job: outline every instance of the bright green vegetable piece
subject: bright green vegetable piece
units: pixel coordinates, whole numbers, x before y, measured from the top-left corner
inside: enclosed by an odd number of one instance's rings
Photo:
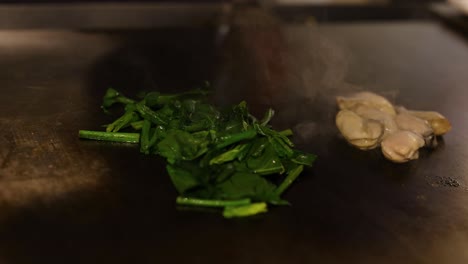
[[[79,130],[79,136],[80,138],[97,140],[108,141],[120,142],[135,143],[139,143],[140,135],[139,133],[133,133],[111,132],[94,131],[86,130]]]
[[[241,206],[226,206],[223,212],[223,216],[226,218],[243,217],[245,217],[267,212],[267,204],[263,202],[259,203],[255,203],[247,205]]]

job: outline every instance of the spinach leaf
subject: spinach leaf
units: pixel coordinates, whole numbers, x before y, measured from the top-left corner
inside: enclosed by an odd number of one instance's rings
[[[232,175],[228,180],[216,186],[217,192],[214,198],[227,199],[231,199],[250,198],[255,201],[260,201],[273,202],[281,200],[279,196],[275,191],[276,187],[275,185],[264,178],[254,173],[238,172]]]
[[[252,156],[246,160],[248,168],[252,170],[252,172],[260,175],[277,174],[282,174],[285,170],[285,169],[281,161],[274,148],[271,144],[267,144],[262,154],[256,157]]]
[[[203,131],[191,134],[182,130],[168,130],[165,138],[157,144],[157,151],[161,156],[165,157],[170,164],[174,164],[177,160],[193,160],[199,157],[208,151],[208,145],[211,143],[208,136],[209,132],[207,131]]]
[[[103,103],[101,107],[106,111],[107,109],[108,108],[117,103],[126,104],[131,104],[135,103],[135,101],[126,97],[114,89],[110,88],[106,91],[106,92],[103,98]]]
[[[187,170],[181,167],[176,166],[172,165],[167,165],[166,168],[174,186],[179,193],[182,194],[186,192],[187,190],[191,189],[200,185],[200,183],[193,171]]]

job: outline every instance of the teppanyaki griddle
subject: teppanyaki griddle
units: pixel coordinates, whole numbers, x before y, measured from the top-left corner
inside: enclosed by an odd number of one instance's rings
[[[465,41],[433,22],[310,25],[262,24],[252,27],[239,20],[222,43],[217,42],[217,31],[208,27],[184,27],[121,31],[0,30],[0,263],[11,263],[336,263],[466,263],[468,259],[468,192],[467,188],[468,128],[465,121],[468,78],[468,47]],[[175,205],[176,192],[166,174],[163,160],[157,157],[141,155],[136,146],[78,140],[78,129],[98,129],[113,118],[102,113],[99,107],[104,90],[111,86],[130,95],[142,90],[177,91],[196,87],[208,80],[214,85],[216,102],[226,105],[245,98],[256,114],[271,106],[278,113],[273,124],[276,128],[292,127],[295,132],[294,140],[300,149],[318,154],[319,158],[312,169],[306,170],[286,194],[291,206],[271,208],[269,213],[250,218],[226,220],[219,213],[183,209]],[[435,150],[422,150],[420,159],[406,164],[394,164],[385,160],[378,150],[365,152],[354,149],[341,139],[332,122],[335,114],[334,95],[367,89],[385,95],[393,102],[415,109],[440,111],[452,121],[453,129]]]

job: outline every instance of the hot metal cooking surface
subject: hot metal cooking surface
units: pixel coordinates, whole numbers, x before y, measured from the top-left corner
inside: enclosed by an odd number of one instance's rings
[[[11,263],[334,263],[468,263],[468,145],[467,106],[468,76],[468,44],[435,23],[408,23],[265,27],[245,28],[240,23],[220,46],[213,30],[196,28],[122,32],[36,31],[0,31],[0,263]],[[270,105],[279,113],[273,125],[277,128],[292,127],[296,133],[294,139],[299,148],[320,155],[316,165],[305,172],[285,195],[293,206],[272,208],[268,214],[245,219],[226,220],[218,213],[182,210],[175,205],[175,193],[161,159],[140,154],[137,147],[130,145],[83,141],[77,138],[78,129],[98,129],[113,118],[101,113],[99,107],[103,93],[110,86],[131,94],[143,89],[180,90],[195,87],[210,80],[216,88],[215,100],[222,105],[246,99],[256,114]],[[386,161],[378,151],[363,152],[349,147],[338,135],[333,123],[336,110],[333,99],[334,95],[364,89],[381,93],[395,103],[418,109],[440,111],[452,121],[453,129],[434,151],[422,151],[420,160],[398,165]]]

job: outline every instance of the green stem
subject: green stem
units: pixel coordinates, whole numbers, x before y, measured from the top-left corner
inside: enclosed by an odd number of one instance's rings
[[[265,115],[261,121],[261,124],[262,126],[266,126],[270,121],[274,115],[274,110],[270,108],[269,108]]]
[[[116,98],[116,101],[121,103],[124,104],[131,104],[135,103],[135,101],[124,96],[120,96]]]
[[[138,133],[134,133],[112,132],[95,131],[85,130],[79,130],[79,136],[80,138],[97,140],[110,141],[117,142],[138,143],[140,138],[140,134]]]
[[[277,195],[281,195],[294,181],[300,174],[303,170],[304,165],[299,165],[290,171],[287,176],[277,189],[276,188],[275,192]]]
[[[126,112],[125,114],[106,127],[106,132],[117,132],[122,128],[126,126],[133,121],[138,118],[137,114],[133,112]]]
[[[178,196],[176,200],[176,203],[180,205],[202,206],[209,207],[217,207],[236,206],[247,205],[251,203],[251,200],[247,198],[246,199],[232,200],[217,200],[201,199],[195,198]]]
[[[148,120],[157,125],[167,125],[168,123],[160,114],[152,110],[152,109],[145,105],[140,103],[139,102],[136,106],[137,111],[140,113],[143,118]]]
[[[151,125],[150,121],[146,120],[144,120],[144,121],[141,132],[140,141],[140,152],[147,154],[149,153],[149,144],[150,138],[149,140],[150,134]]]
[[[284,172],[284,167],[280,162],[278,166],[261,169],[254,170],[253,173],[261,175],[279,174],[285,173]]]
[[[285,129],[287,130],[280,131],[279,134],[280,134],[287,137],[287,136],[291,136],[293,135],[293,131],[290,129]]]
[[[256,130],[255,129],[251,129],[251,130],[244,131],[239,133],[228,135],[220,138],[221,142],[216,145],[216,149],[220,149],[243,140],[250,139],[254,138],[257,134]]]

